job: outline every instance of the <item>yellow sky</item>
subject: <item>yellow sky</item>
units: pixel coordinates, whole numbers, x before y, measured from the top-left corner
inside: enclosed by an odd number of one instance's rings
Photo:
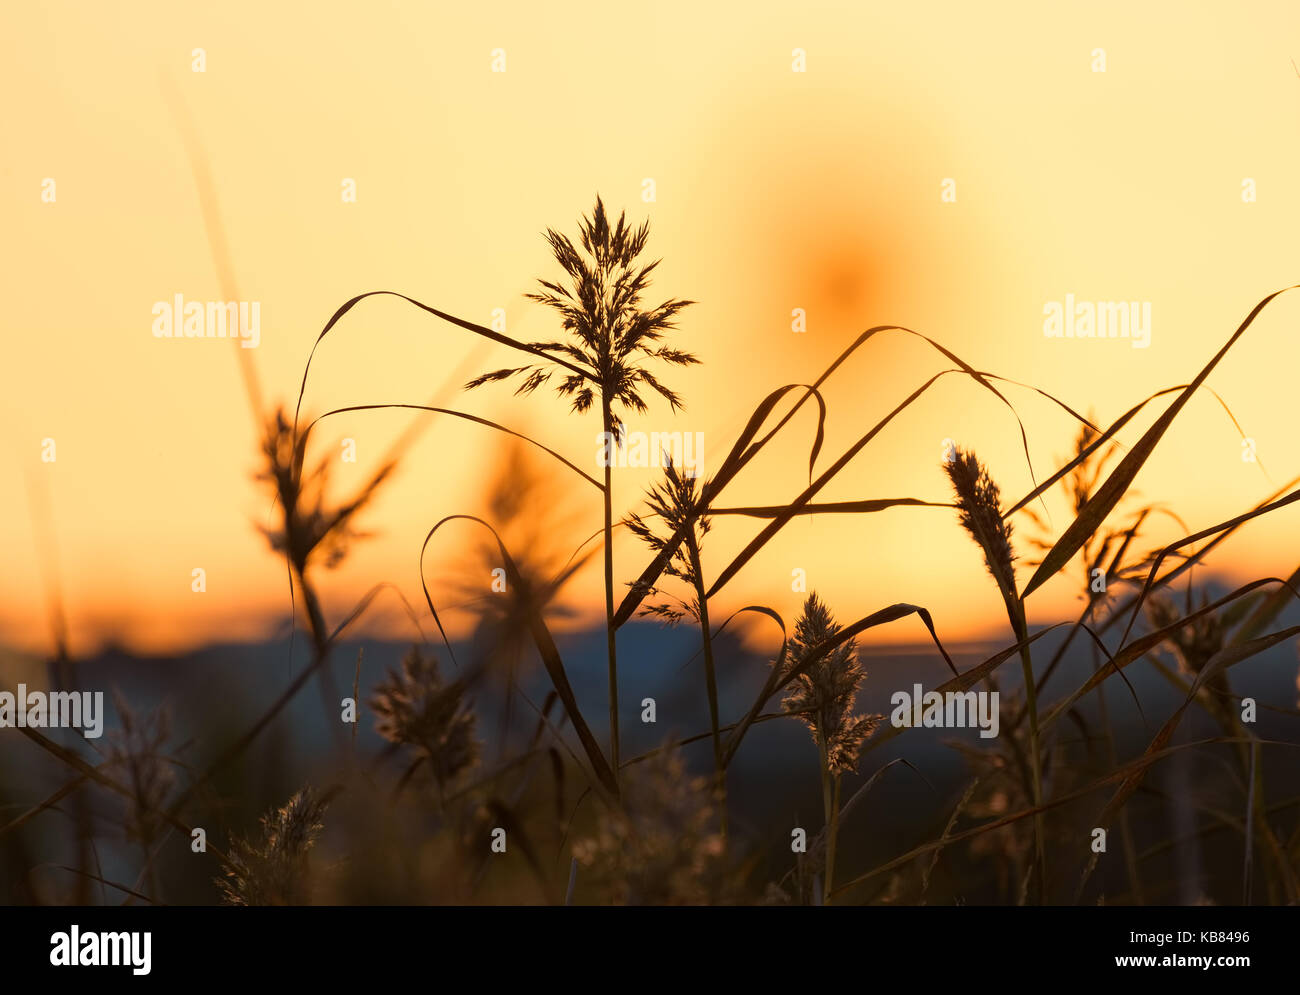
[[[154,338],[154,302],[222,298],[183,141],[162,81],[178,96],[206,152],[243,300],[261,303],[261,343],[251,353],[268,398],[292,402],[312,341],[338,304],[364,290],[395,289],[484,325],[503,307],[510,335],[553,337],[550,316],[521,297],[536,276],[555,274],[539,231],[569,230],[596,195],[652,223],[650,252],[664,258],[651,296],[694,298],[677,340],[704,364],[668,376],[689,404],[675,419],[660,405],[633,430],[704,432],[707,471],[767,390],[812,379],[865,326],[898,322],[935,337],[979,368],[1039,386],[1107,422],[1152,391],[1188,381],[1263,295],[1300,279],[1300,83],[1296,4],[922,4],[569,5],[221,4],[200,11],[164,2],[117,6],[58,2],[5,7],[0,35],[0,88],[7,94],[0,176],[5,353],[0,432],[10,485],[0,492],[0,640],[27,647],[46,646],[45,584],[59,577],[77,652],[110,637],[153,650],[258,635],[287,605],[283,568],[254,528],[272,509],[255,482],[256,440],[231,341]],[[798,520],[718,596],[721,612],[756,601],[792,613],[791,571],[799,567],[846,621],[898,600],[927,605],[949,639],[1003,634],[999,603],[975,550],[945,510],[903,509],[869,518]],[[1263,465],[1243,462],[1238,433],[1210,395],[1193,400],[1136,484],[1146,499],[1168,503],[1193,531],[1239,513],[1300,472],[1294,413],[1300,303],[1283,297],[1210,380],[1239,418]],[[363,525],[377,533],[322,582],[333,617],[385,579],[420,603],[416,556],[427,529],[445,514],[480,511],[502,447],[489,431],[445,420],[431,423]],[[514,357],[390,298],[362,303],[321,347],[307,392],[308,409],[394,401],[416,403]],[[951,376],[894,423],[819,498],[948,497],[939,460],[946,437],[977,449],[1012,500],[1032,487],[1012,415],[977,387]],[[896,335],[871,343],[831,380],[824,466],[944,362],[919,342]],[[522,428],[594,474],[597,418],[574,419],[552,395],[515,399],[502,387],[446,398],[466,410]],[[1079,300],[1150,302],[1151,343],[1045,338],[1042,308],[1070,294]],[[783,503],[805,483],[811,411],[735,484],[725,503]],[[1214,564],[1237,577],[1286,574],[1296,566],[1295,508],[1246,529]],[[360,482],[409,420],[369,413],[335,417],[315,440],[320,452],[354,437],[360,462],[334,466],[339,485]],[[1070,449],[1071,420],[1035,394],[1009,389],[1027,427],[1039,479]],[[466,527],[436,544],[426,575],[447,604],[477,583],[460,552],[481,538]],[[571,548],[600,526],[598,492],[577,480],[554,498],[567,514],[555,545]],[[711,535],[704,569],[716,575],[759,525],[728,518]],[[1030,618],[1049,620],[1075,596],[1061,581],[1033,596]],[[574,605],[597,613],[601,578],[594,563],[569,590]],[[616,506],[630,511],[652,472],[618,472]],[[615,545],[621,581],[634,578],[646,556],[628,540]],[[918,622],[883,631],[888,640],[924,638]],[[392,601],[375,622],[406,632]],[[808,332],[791,332],[791,309],[806,309]],[[207,592],[191,592],[193,568],[207,571]],[[57,461],[41,462],[43,439],[55,439]],[[343,179],[356,180],[356,203],[342,202]],[[1069,524],[1061,503],[1051,502],[1057,532]],[[506,72],[492,72],[492,50],[504,49]],[[205,50],[206,72],[192,72],[193,49]],[[806,52],[806,72],[792,72],[793,50]],[[946,178],[955,181],[956,203],[940,200]]]

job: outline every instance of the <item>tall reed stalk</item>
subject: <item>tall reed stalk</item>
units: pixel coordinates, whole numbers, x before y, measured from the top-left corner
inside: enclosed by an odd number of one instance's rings
[[[1011,541],[1012,526],[1002,516],[999,488],[975,454],[958,448],[949,453],[944,466],[956,494],[960,523],[983,551],[986,566],[996,583],[1019,647],[1029,720],[1033,804],[1037,810],[1034,816],[1034,835],[1039,895],[1045,899],[1047,892],[1047,869],[1044,839],[1043,802],[1043,782],[1036,684],[1029,645],[1025,607],[1017,591],[1013,562],[1015,557]]]
[[[663,397],[674,411],[681,407],[681,397],[658,381],[644,363],[646,359],[679,366],[699,362],[693,355],[663,345],[664,334],[675,327],[675,316],[692,301],[673,299],[644,310],[640,302],[658,262],[638,264],[649,235],[648,221],[633,229],[622,213],[612,226],[599,196],[593,212],[579,221],[579,249],[569,237],[549,228],[545,235],[554,257],[566,274],[566,281],[538,280],[543,291],[525,296],[557,312],[568,340],[529,343],[526,350],[545,358],[543,362],[493,371],[468,382],[466,390],[521,375],[516,394],[529,394],[558,375],[554,388],[559,396],[570,400],[573,412],[584,413],[599,403],[602,427],[604,571],[611,765],[616,773],[620,765],[619,704],[614,591],[612,465],[615,450],[622,445],[625,426],[617,406],[639,415],[649,411],[641,392],[648,388]]]
[[[797,715],[810,730],[818,750],[821,779],[826,847],[823,904],[830,904],[834,881],[840,810],[841,777],[845,772],[855,772],[865,743],[883,717],[854,713],[857,693],[866,675],[858,658],[856,637],[841,641],[830,650],[821,650],[842,630],[826,605],[814,592],[807,596],[790,643],[790,673],[796,673],[782,702],[787,713]]]
[[[727,830],[726,769],[721,732],[715,655],[701,555],[701,540],[710,531],[710,519],[703,512],[697,481],[687,470],[679,471],[668,457],[664,480],[650,488],[648,500],[651,515],[661,520],[663,528],[657,531],[639,514],[631,514],[626,523],[629,530],[656,552],[662,551],[679,531],[684,534],[683,541],[676,547],[664,568],[664,572],[685,582],[691,588],[691,599],[655,603],[645,607],[640,614],[656,616],[673,625],[685,617],[693,618],[700,627],[714,767],[714,786],[719,800],[722,835],[725,841]]]

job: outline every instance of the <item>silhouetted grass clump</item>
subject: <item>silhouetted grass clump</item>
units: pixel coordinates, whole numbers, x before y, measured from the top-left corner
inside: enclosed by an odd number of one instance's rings
[[[1184,407],[1276,294],[1262,300],[1190,383],[1158,390],[1104,427],[1040,390],[1077,425],[1068,459],[1014,502],[971,448],[954,447],[932,482],[952,500],[902,497],[825,501],[818,496],[899,417],[953,375],[972,382],[1016,417],[1027,464],[1029,440],[1000,379],[909,328],[879,325],[860,333],[812,384],[785,384],[760,397],[722,460],[702,479],[671,463],[634,509],[616,504],[611,458],[655,394],[677,412],[684,403],[659,372],[699,362],[667,341],[690,301],[644,302],[657,262],[642,262],[650,228],[612,219],[600,198],[573,238],[548,229],[545,241],[562,274],[528,296],[558,322],[557,337],[524,342],[391,291],[362,294],[340,305],[317,337],[311,354],[360,302],[383,293],[522,357],[467,382],[467,390],[510,380],[524,396],[550,386],[578,417],[598,413],[605,457],[600,480],[529,434],[452,407],[397,402],[340,407],[299,428],[310,355],[294,414],[262,411],[256,381],[248,380],[262,430],[260,481],[277,510],[264,535],[285,565],[295,626],[300,611],[310,638],[310,660],[246,727],[210,733],[197,762],[179,763],[166,718],[140,719],[124,702],[103,762],[32,727],[20,732],[76,777],[1,828],[10,865],[31,866],[27,834],[79,790],[116,795],[123,837],[139,849],[140,879],[114,883],[92,868],[91,852],[103,834],[86,807],[76,813],[76,881],[112,887],[132,901],[162,901],[159,853],[232,816],[245,826],[262,810],[258,830],[205,849],[219,900],[238,906],[322,901],[852,904],[961,901],[973,881],[997,902],[1163,902],[1173,890],[1165,856],[1181,842],[1153,839],[1149,826],[1168,824],[1168,799],[1140,794],[1149,773],[1170,759],[1212,758],[1222,776],[1197,786],[1210,822],[1181,827],[1220,846],[1242,875],[1214,883],[1219,901],[1300,901],[1300,817],[1262,761],[1288,744],[1259,735],[1246,707],[1263,693],[1241,687],[1231,668],[1300,636],[1277,621],[1300,595],[1300,567],[1222,593],[1192,576],[1241,526],[1300,501],[1299,477],[1244,513],[1192,533],[1169,508],[1135,504],[1132,484]],[[358,523],[397,466],[399,445],[349,498],[335,495],[327,458],[309,460],[311,432],[326,416],[404,408],[498,434],[511,449],[482,513],[434,517],[419,549],[420,587],[444,647],[426,646],[420,613],[402,599],[422,637],[363,697],[360,658],[347,695],[333,687],[332,652],[388,585],[379,585],[349,611],[331,619],[318,588],[320,568],[337,568],[364,534]],[[719,593],[801,515],[896,515],[902,507],[970,537],[1004,605],[1010,637],[978,663],[959,669],[927,607],[907,601],[851,609],[808,593],[792,625],[770,604],[752,603],[722,616]],[[932,692],[963,697],[984,688],[1002,697],[1000,735],[952,742],[971,777],[952,798],[935,798],[947,818],[920,831],[870,804],[872,788],[897,766],[934,791],[909,747],[919,736],[859,706],[880,672],[858,639],[875,628],[919,621],[948,674]],[[698,630],[697,653],[656,663],[702,701],[708,729],[676,730],[637,756],[625,756],[617,649],[618,631],[637,615]],[[944,364],[836,455],[826,455],[827,382],[881,334],[908,334],[933,349]],[[777,837],[735,814],[733,766],[757,725],[796,723],[809,733],[786,741],[769,765],[820,775],[821,825],[793,825]],[[337,734],[321,760],[334,782],[323,794],[306,787],[266,812],[242,764],[271,728],[293,737],[285,710],[312,677],[319,678],[325,727]],[[586,562],[602,541],[607,729],[592,724],[551,627],[562,610],[557,594]],[[474,660],[458,660],[424,571],[441,530],[453,523],[474,528],[500,589],[458,588],[477,612]],[[525,484],[521,444],[600,494],[602,524],[571,556],[557,553],[534,505],[565,500]],[[730,486],[811,401],[817,413],[805,480],[764,504],[727,504]],[[1030,598],[1056,578],[1079,591],[1079,616],[1031,626]],[[757,623],[779,641],[760,673],[721,635],[739,621]],[[1122,749],[1112,711],[1117,694],[1133,701],[1144,725],[1142,749]],[[721,515],[757,523],[738,549],[728,549],[710,529]],[[623,528],[644,548],[639,570],[615,569],[614,537]],[[1174,741],[1190,712],[1209,717],[1218,733],[1211,741]],[[1059,530],[1033,506],[1059,484],[1070,514]],[[1096,829],[1119,828],[1112,871],[1089,845]],[[900,853],[865,864],[872,845],[906,831],[916,837]],[[1145,549],[1156,516],[1178,524],[1181,539]],[[1175,705],[1137,695],[1136,673],[1166,685]],[[1091,665],[1082,681],[1062,690],[1071,646]],[[1135,439],[1120,445],[1119,434],[1158,401],[1165,406]],[[1001,696],[1002,666],[1020,660],[1020,684]],[[904,735],[898,759],[877,764],[872,751]],[[362,740],[354,725],[367,705],[378,737]],[[60,635],[56,667],[72,665]],[[1269,710],[1297,717],[1289,699]]]

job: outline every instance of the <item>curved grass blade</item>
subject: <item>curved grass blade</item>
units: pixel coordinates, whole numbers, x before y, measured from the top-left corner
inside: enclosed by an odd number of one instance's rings
[[[949,692],[964,692],[986,678],[1005,662],[1018,654],[1022,648],[1029,646],[1048,633],[1068,623],[1062,622],[1042,629],[1027,638],[1000,651],[980,664],[961,673],[933,690],[943,695]],[[910,726],[895,726],[890,724],[884,731],[868,739],[861,750],[863,754],[880,746],[906,731]]]
[[[530,606],[528,623],[542,662],[581,743],[596,779],[616,799],[619,794],[617,781],[579,708],[557,647],[549,630],[535,606]],[[429,608],[440,631],[446,640],[446,634],[432,601],[424,579],[423,560],[429,543],[437,531],[446,523],[457,520],[467,520],[481,525],[491,533],[497,544],[507,576],[507,583],[514,589],[522,585],[522,578],[514,561],[497,532],[484,520],[475,516],[461,514],[444,517],[428,533],[421,548],[419,560],[421,583]]]
[[[555,451],[528,436],[488,419],[452,409],[424,405],[403,403],[374,404],[352,405],[327,411],[312,421],[303,432],[302,439],[306,439],[315,425],[327,417],[341,413],[387,409],[407,409],[449,415],[491,428],[520,439],[550,455],[603,492],[603,485],[593,477],[586,473]]]
[[[538,357],[567,369],[571,373],[591,380],[588,372],[565,360],[536,347],[518,341],[504,334],[439,310],[399,292],[382,290],[367,292],[353,297],[337,309],[318,336],[311,350],[305,367],[295,410],[294,425],[296,429],[310,369],[315,353],[321,342],[347,313],[362,300],[377,296],[393,296],[409,303],[424,311],[452,324],[506,346]]]
[[[728,766],[749,727],[772,697],[819,660],[843,643],[865,630],[916,614],[926,626],[934,642],[953,673],[958,674],[955,665],[939,639],[929,612],[924,607],[903,603],[898,603],[871,614],[839,630],[832,636],[811,647],[799,664],[786,670],[784,665],[788,642],[783,643],[780,655],[755,703],[729,739],[723,753],[723,766]],[[862,751],[870,748],[876,737],[872,737]]]
[[[877,334],[886,331],[902,331],[921,339],[992,393],[1008,407],[1016,418],[1022,437],[1022,443],[1032,479],[1033,471],[1026,432],[1023,423],[1011,402],[990,382],[986,375],[975,369],[941,344],[925,335],[907,327],[895,325],[884,325],[870,328],[863,332],[826,370],[813,386],[818,387],[844,362],[861,346]]]

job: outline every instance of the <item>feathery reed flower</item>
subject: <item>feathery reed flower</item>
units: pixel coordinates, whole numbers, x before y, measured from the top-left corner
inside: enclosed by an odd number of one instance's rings
[[[1180,670],[1192,677],[1200,672],[1211,658],[1223,648],[1227,633],[1220,615],[1212,611],[1191,620],[1169,636],[1166,641],[1172,649]],[[1181,617],[1170,599],[1160,593],[1153,593],[1146,601],[1147,616],[1154,628],[1161,629],[1175,624]],[[1208,593],[1201,591],[1199,609],[1209,604]],[[1189,597],[1188,612],[1192,611],[1193,604]]]
[[[788,713],[795,713],[810,730],[815,740],[824,747],[830,772],[836,775],[856,771],[862,746],[873,733],[882,719],[880,715],[854,714],[857,693],[866,675],[859,662],[855,637],[840,644],[805,667],[788,686],[782,705]],[[804,664],[813,648],[836,634],[840,629],[826,604],[813,591],[806,599],[790,645],[789,667],[793,670]]]
[[[731,883],[726,871],[724,839],[720,831],[713,791],[707,778],[689,776],[677,746],[670,745],[626,770],[621,806],[603,809],[592,836],[576,841],[572,852],[581,869],[579,881],[596,889],[617,905],[700,905],[727,899]]]
[[[670,365],[687,365],[699,362],[693,355],[661,344],[665,333],[674,328],[676,315],[693,302],[676,298],[644,311],[640,303],[658,263],[636,264],[649,238],[648,221],[635,229],[622,214],[613,224],[599,196],[592,215],[579,220],[580,251],[566,235],[549,228],[545,236],[554,257],[568,277],[568,284],[539,279],[542,291],[525,296],[556,311],[570,341],[529,343],[538,351],[563,358],[581,371],[565,373],[554,387],[558,395],[571,399],[575,412],[587,412],[598,400],[609,411],[606,432],[620,430],[622,424],[612,406],[617,403],[642,414],[648,409],[641,395],[643,387],[656,391],[675,409],[681,406],[681,397],[660,382],[641,362],[652,359]],[[564,367],[545,362],[486,373],[465,385],[468,389],[522,375],[524,379],[515,393],[528,394],[545,384]]]
[[[822,785],[825,844],[825,876],[823,886],[826,905],[833,886],[842,774],[856,770],[863,744],[872,734],[884,716],[854,714],[857,693],[866,675],[858,659],[855,637],[843,641],[830,650],[813,652],[841,630],[827,606],[812,591],[805,601],[789,645],[787,675],[793,674],[782,702],[786,713],[796,714],[807,725],[818,748]]]
[[[574,512],[553,479],[537,463],[521,440],[510,438],[484,491],[493,532],[478,542],[472,567],[463,571],[459,589],[462,602],[475,605],[479,617],[470,642],[496,685],[511,688],[530,659],[533,642],[532,619],[537,616],[560,619],[572,619],[577,612],[561,600],[562,589],[587,563],[595,550],[571,554],[557,538],[568,533]],[[502,566],[501,544],[510,551],[514,569],[508,582],[486,594],[481,578]],[[511,708],[508,699],[502,714],[503,725]]]
[[[664,533],[658,533],[638,514],[632,514],[627,521],[628,529],[658,555],[666,548],[672,536],[684,529],[684,541],[678,543],[663,571],[689,585],[689,600],[674,598],[672,603],[663,602],[645,607],[641,615],[656,615],[673,625],[687,615],[700,625],[714,761],[715,783],[719,794],[723,837],[727,835],[726,772],[720,726],[719,700],[713,640],[701,556],[701,544],[710,527],[695,476],[679,473],[669,456],[663,481],[652,486],[647,496],[651,513],[662,520]],[[651,587],[647,593],[658,595],[658,589]]]
[[[352,499],[334,508],[325,508],[331,460],[326,456],[310,471],[304,472],[305,451],[308,436],[304,433],[295,439],[293,427],[282,410],[277,410],[268,420],[263,438],[263,452],[267,466],[257,478],[272,484],[282,509],[282,526],[277,529],[261,528],[275,551],[284,554],[300,576],[305,574],[309,561],[319,552],[323,553],[326,567],[333,568],[342,561],[352,541],[363,536],[353,525],[354,517],[370,500],[395,467],[395,463],[386,463]]]
[[[698,622],[701,618],[700,583],[693,562],[692,541],[697,551],[702,538],[710,531],[710,521],[707,515],[698,514],[699,494],[697,479],[679,473],[669,457],[665,470],[664,481],[653,484],[646,495],[650,515],[630,514],[626,522],[629,532],[641,539],[656,555],[663,550],[671,536],[688,521],[693,521],[693,531],[686,541],[678,544],[672,557],[663,569],[665,573],[686,583],[691,589],[692,597],[688,600],[674,598],[672,603],[651,604],[642,608],[640,614],[656,616],[673,625],[686,616]],[[662,529],[656,530],[647,519],[654,517],[662,521]],[[646,593],[652,595],[664,593],[652,587]]]
[[[485,373],[465,385],[466,390],[523,375],[516,394],[529,394],[562,373],[554,388],[560,397],[571,399],[572,411],[584,413],[599,405],[605,451],[603,492],[604,569],[611,765],[618,771],[620,764],[620,723],[614,605],[612,449],[624,439],[625,427],[618,408],[644,413],[649,409],[642,395],[648,388],[665,398],[674,412],[683,405],[679,395],[657,379],[648,367],[650,361],[675,367],[699,363],[695,355],[664,345],[665,334],[676,327],[676,316],[693,302],[675,298],[644,310],[642,300],[658,262],[638,263],[649,236],[648,221],[634,229],[622,213],[613,225],[598,195],[592,216],[579,220],[580,251],[568,236],[548,228],[545,238],[568,281],[539,280],[543,292],[525,295],[555,311],[568,338],[564,341],[534,342],[528,346],[544,362]]]
[[[479,744],[475,737],[476,718],[465,698],[465,684],[461,681],[444,682],[436,658],[423,656],[417,647],[412,647],[403,660],[401,674],[390,670],[388,679],[375,688],[370,704],[377,716],[376,730],[389,742],[413,747],[417,755],[416,765],[427,764],[441,791],[479,758]]]
[[[231,838],[225,877],[217,880],[226,904],[241,906],[285,905],[301,904],[307,897],[306,883],[308,855],[323,829],[321,822],[327,802],[310,788],[305,788],[292,796],[286,804],[261,816],[262,838],[256,841],[242,837]]]
[[[127,838],[149,849],[163,823],[162,814],[165,801],[176,781],[175,770],[162,749],[170,734],[170,714],[162,707],[152,715],[142,718],[135,713],[124,699],[114,691],[114,702],[122,724],[121,729],[110,732],[105,766],[110,772],[122,774],[124,782],[131,790],[126,821]]]
[[[1011,543],[1012,527],[1001,515],[999,488],[974,453],[957,448],[944,465],[957,497],[960,523],[978,544],[983,552],[986,566],[1004,597],[1015,597],[1016,588],[1013,564],[1015,557]]]
[[[1100,434],[1090,424],[1084,423],[1080,427],[1075,439],[1073,458],[1082,460],[1069,474],[1064,483],[1070,497],[1070,506],[1076,516],[1083,510],[1099,487],[1103,471],[1117,449],[1114,441],[1107,447],[1098,449],[1085,459],[1084,455],[1097,440]],[[1094,417],[1090,411],[1089,418]]]

